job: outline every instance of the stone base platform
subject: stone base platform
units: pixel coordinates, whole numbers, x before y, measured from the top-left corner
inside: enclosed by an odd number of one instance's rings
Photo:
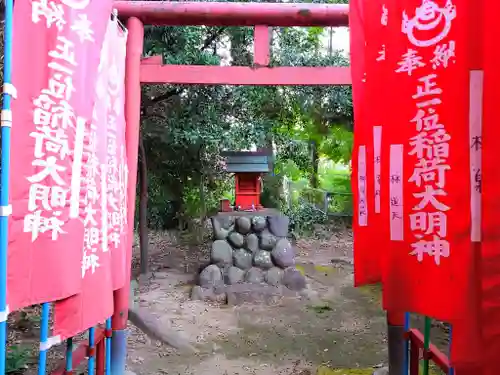
[[[245,302],[267,302],[282,296],[295,295],[306,287],[305,277],[295,267],[295,251],[288,239],[289,218],[272,209],[263,211],[222,213],[212,218],[213,234],[214,240],[211,247],[210,262],[199,274],[197,287],[193,288],[192,297],[199,300],[209,300],[222,302],[226,299],[229,304],[239,304]]]
[[[260,284],[241,283],[233,285],[224,285],[219,288],[203,288],[200,286],[193,287],[191,297],[194,300],[199,300],[223,303],[233,306],[240,305],[246,303],[260,303],[268,305],[273,305],[278,304],[283,297],[295,297],[299,295],[299,292],[291,290],[284,286],[272,286],[264,283]]]

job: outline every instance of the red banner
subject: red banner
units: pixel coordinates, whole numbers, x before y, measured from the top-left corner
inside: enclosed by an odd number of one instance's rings
[[[357,286],[374,283],[380,281],[380,268],[379,263],[380,255],[376,250],[371,235],[373,226],[372,221],[374,198],[374,185],[372,179],[374,170],[370,160],[373,155],[373,147],[370,141],[372,138],[369,133],[369,123],[367,115],[366,84],[366,70],[365,61],[366,45],[364,15],[364,0],[356,0],[350,3],[350,13],[349,17],[351,66],[354,112],[354,123],[355,133],[352,160],[352,187],[354,202],[353,218],[355,282]]]
[[[92,124],[85,129],[84,146],[84,171],[82,203],[85,207],[84,223],[85,227],[81,271],[83,289],[81,293],[64,300],[55,303],[55,313],[54,335],[63,340],[89,328],[111,316],[113,312],[113,278],[123,282],[125,273],[124,240],[125,226],[124,217],[126,213],[125,204],[126,178],[124,164],[124,122],[119,120],[123,115],[124,62],[126,37],[116,20],[109,22],[102,50],[97,80],[96,97]]]
[[[387,57],[387,44],[389,28],[389,22],[395,18],[389,16],[391,12],[386,0],[365,1],[365,17],[367,41],[366,51],[367,55],[366,63],[367,69],[367,100],[369,107],[369,113],[368,117],[373,129],[373,160],[375,171],[375,214],[373,222],[374,228],[373,235],[376,240],[377,248],[380,258],[380,271],[382,282],[387,271],[387,263],[386,259],[390,244],[389,221],[389,171],[388,167],[389,153],[388,135],[390,130],[388,120],[390,116],[392,106],[388,105],[385,95],[381,95],[381,88],[385,87],[390,75],[395,73],[388,70]]]
[[[127,264],[127,241],[129,233],[129,228],[127,220],[128,170],[125,136],[126,126],[124,109],[125,97],[124,83],[125,79],[125,65],[127,33],[117,27],[112,44],[111,56],[113,69],[108,82],[108,96],[110,100],[110,110],[108,114],[108,164],[109,168],[108,211],[109,235],[112,260],[113,291],[122,288],[125,284],[131,264]]]
[[[387,63],[393,72],[388,80],[384,94],[391,108],[388,138],[390,209],[389,217],[391,245],[387,260],[387,272],[384,288],[384,303],[387,310],[414,312],[447,321],[463,317],[470,299],[470,278],[473,261],[470,237],[471,210],[470,205],[470,178],[469,151],[468,38],[468,0],[452,0],[429,1],[417,0],[397,1],[387,1],[390,10],[389,37],[387,44]]]
[[[33,1],[16,1],[14,12],[15,40],[13,51],[13,83],[18,92],[18,99],[12,102],[14,129],[12,133],[12,157],[11,196],[13,211],[9,226],[8,289],[8,302],[11,310],[34,304],[65,298],[81,291],[80,263],[84,229],[81,218],[80,187],[82,156],[81,149],[75,148],[83,129],[91,118],[94,98],[87,93],[95,91],[95,75],[98,71],[91,68],[98,65],[100,48],[113,1],[91,0]]]
[[[471,1],[467,12],[468,20],[468,69],[469,79],[467,87],[461,89],[468,93],[469,101],[468,110],[469,136],[470,176],[470,191],[471,233],[470,238],[474,258],[470,266],[471,289],[464,292],[468,309],[462,317],[451,322],[453,326],[453,337],[451,355],[451,362],[458,374],[465,375],[481,375],[479,368],[483,349],[481,343],[480,314],[481,280],[479,270],[481,259],[481,234],[482,169],[482,117],[483,81],[482,26],[483,18],[482,13],[483,7],[481,1]]]
[[[498,48],[498,41],[500,36],[498,30],[498,15],[500,11],[500,6],[499,2],[483,1],[484,7],[484,12],[482,29],[484,45],[484,83],[483,122],[482,135],[479,139],[482,150],[482,172],[479,179],[482,189],[482,227],[483,231],[482,246],[481,282],[482,286],[482,309],[481,324],[482,322],[484,364],[483,371],[480,375],[498,375],[498,356],[500,352],[500,240],[499,232],[500,224],[500,197],[499,193],[500,185],[498,139],[500,139],[500,129],[498,125],[498,93],[500,82],[500,52]],[[481,29],[481,22],[476,26]]]
[[[353,71],[353,90],[355,117],[355,144],[353,156],[353,189],[357,206],[356,216],[354,222],[355,235],[354,244],[355,268],[355,284],[360,285],[380,282],[382,278],[382,262],[384,254],[387,250],[387,220],[383,220],[389,210],[382,204],[388,200],[387,184],[383,178],[382,163],[382,151],[384,135],[385,119],[387,115],[386,104],[379,92],[384,83],[385,56],[386,52],[384,39],[388,20],[388,10],[383,1],[374,1],[360,0],[350,4],[351,64]],[[366,197],[367,218],[362,216],[360,205]],[[364,197],[360,196],[364,189]]]

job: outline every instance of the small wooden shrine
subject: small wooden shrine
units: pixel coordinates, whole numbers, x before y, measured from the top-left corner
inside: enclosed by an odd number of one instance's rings
[[[262,184],[261,180],[262,174],[270,172],[270,159],[268,153],[261,151],[229,151],[221,153],[225,158],[226,171],[229,173],[234,173],[235,179],[235,200],[233,208],[228,200],[221,200],[221,211],[226,212],[235,210],[242,211],[252,211],[259,210],[263,208],[260,202],[260,197]]]

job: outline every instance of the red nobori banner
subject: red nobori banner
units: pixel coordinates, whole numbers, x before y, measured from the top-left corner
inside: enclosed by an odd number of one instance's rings
[[[125,204],[126,177],[123,166],[124,159],[120,157],[120,148],[123,144],[125,128],[117,125],[117,119],[124,109],[122,93],[124,85],[124,67],[126,35],[116,21],[109,21],[102,50],[97,79],[96,96],[92,124],[85,130],[84,145],[84,177],[82,181],[82,202],[85,206],[83,256],[81,271],[83,286],[81,293],[61,301],[55,303],[55,313],[54,335],[62,339],[71,337],[103,321],[113,314],[113,279],[116,274],[124,279],[124,256],[120,256],[124,243],[122,236],[125,229],[124,217],[126,213]],[[120,264],[113,264],[116,259],[122,260]],[[113,253],[118,253],[114,258]]]
[[[94,98],[87,93],[95,91],[95,80],[100,51],[113,1],[93,0],[71,0],[49,1],[16,1],[14,12],[14,23],[16,39],[13,50],[13,84],[17,88],[18,98],[11,103],[13,111],[11,197],[13,212],[9,225],[8,288],[8,302],[11,310],[38,303],[65,298],[81,291],[80,263],[84,229],[80,199],[80,189],[83,155],[80,145],[83,131],[91,120]]]
[[[370,124],[367,116],[366,83],[366,68],[365,64],[366,46],[364,15],[364,0],[355,0],[350,3],[350,15],[349,19],[350,35],[351,70],[352,80],[354,111],[354,127],[355,131],[352,161],[352,187],[354,202],[353,216],[355,283],[357,286],[374,283],[380,281],[379,255],[373,248],[373,241],[371,237],[373,226],[372,221],[374,199],[373,184],[370,177],[373,173],[373,165],[369,163],[370,157],[373,153],[373,147],[370,141]]]
[[[376,251],[380,256],[379,265],[382,282],[387,271],[386,258],[390,246],[388,221],[389,213],[389,182],[388,178],[389,154],[388,135],[390,130],[388,120],[391,114],[392,107],[385,96],[381,94],[384,90],[391,72],[387,63],[387,42],[390,22],[396,19],[389,16],[393,12],[386,0],[379,0],[373,1],[365,0],[366,45],[367,95],[367,101],[369,108],[368,118],[371,123],[373,136],[373,155],[375,194],[375,214],[372,222],[375,228],[374,233],[377,246]]]
[[[478,139],[480,148],[482,152],[482,171],[478,175],[478,181],[482,194],[482,245],[481,279],[482,293],[481,308],[482,312],[481,319],[483,338],[483,372],[479,375],[495,375],[499,373],[497,364],[500,351],[500,239],[499,231],[500,227],[500,189],[500,176],[499,171],[500,155],[498,149],[498,140],[500,136],[500,129],[498,125],[498,90],[500,83],[500,51],[498,47],[498,14],[500,10],[500,2],[483,1],[484,7],[483,24],[477,22],[477,27],[482,28],[482,32],[484,64],[484,90],[482,126],[482,134]],[[480,72],[475,73],[480,76]]]
[[[458,374],[467,375],[481,375],[479,368],[484,350],[481,340],[480,305],[481,293],[481,277],[480,273],[481,253],[481,242],[482,232],[481,226],[482,176],[482,121],[483,83],[484,79],[483,68],[482,34],[483,14],[483,1],[471,1],[467,12],[468,20],[468,58],[469,80],[468,85],[462,89],[468,93],[469,101],[468,109],[469,137],[470,175],[469,181],[470,185],[470,205],[471,219],[470,240],[474,258],[470,265],[471,290],[465,290],[463,294],[467,299],[469,310],[460,317],[451,322],[453,326],[453,338],[451,354],[451,363]]]
[[[380,282],[382,278],[382,263],[383,255],[387,248],[387,222],[382,214],[383,210],[382,203],[387,194],[382,177],[382,143],[386,106],[380,94],[380,85],[383,81],[385,54],[384,32],[387,27],[388,9],[381,0],[370,1],[360,0],[350,4],[351,54],[353,67],[353,88],[355,119],[355,144],[353,156],[353,188],[356,205],[355,210],[356,214],[354,222],[355,235],[354,242],[355,270],[355,284],[359,285]]]
[[[447,321],[463,316],[469,296],[464,291],[469,291],[472,260],[470,233],[470,192],[469,138],[468,47],[467,18],[468,0],[445,0],[439,1],[408,0],[388,2],[390,22],[388,36],[386,62],[392,71],[385,89],[391,108],[389,129],[387,133],[389,148],[389,219],[391,245],[387,260],[387,271],[384,288],[384,305],[389,310],[416,312]]]
[[[124,107],[125,99],[125,60],[126,54],[127,32],[118,27],[113,35],[112,50],[110,54],[112,71],[109,76],[107,90],[109,99],[107,128],[108,140],[108,154],[107,158],[108,168],[108,223],[109,241],[108,245],[111,250],[112,260],[113,291],[125,285],[127,274],[127,267],[131,268],[127,261],[127,241],[129,230],[127,215],[128,169],[125,136],[126,127]]]

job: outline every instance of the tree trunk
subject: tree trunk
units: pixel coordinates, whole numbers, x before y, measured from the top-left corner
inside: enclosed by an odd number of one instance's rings
[[[148,243],[149,245],[148,236],[147,211],[148,197],[148,190],[147,167],[146,155],[143,138],[141,133],[139,145],[140,159],[139,169],[140,185],[139,210],[139,226],[140,248],[140,274],[147,274],[149,269],[148,258]]]
[[[330,27],[329,30],[329,44],[328,46],[329,56],[332,56],[333,54],[333,35],[334,31],[333,27]]]
[[[206,214],[207,209],[206,208],[205,182],[204,168],[203,161],[203,157],[204,145],[201,145],[199,151],[198,155],[201,162],[200,175],[199,195],[200,201],[200,226],[198,234],[198,242],[201,243],[203,239],[204,225]]]
[[[319,165],[319,155],[318,151],[317,142],[313,140],[311,141],[310,142],[311,158],[312,166],[312,175],[311,173],[310,183],[312,188],[318,188],[319,186],[319,179],[318,175]]]

